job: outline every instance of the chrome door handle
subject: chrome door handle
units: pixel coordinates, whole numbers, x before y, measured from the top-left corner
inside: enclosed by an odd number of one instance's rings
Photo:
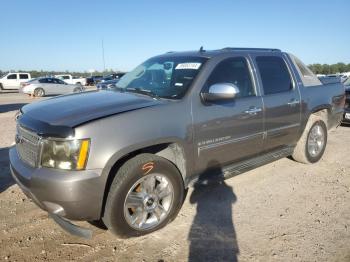
[[[254,107],[252,108],[251,108],[247,110],[244,111],[244,113],[252,115],[256,115],[257,113],[262,111],[262,108],[258,108]]]
[[[291,101],[287,103],[289,106],[294,106],[300,103],[300,101],[295,99],[292,99]]]

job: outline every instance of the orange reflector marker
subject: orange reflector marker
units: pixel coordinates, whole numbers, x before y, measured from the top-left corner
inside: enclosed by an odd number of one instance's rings
[[[81,170],[85,168],[85,166],[87,159],[89,148],[89,140],[83,140],[81,143],[80,151],[79,156],[77,163],[76,169],[79,170]]]

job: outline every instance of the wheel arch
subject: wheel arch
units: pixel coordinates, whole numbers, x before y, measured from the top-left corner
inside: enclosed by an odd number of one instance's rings
[[[311,115],[314,115],[320,117],[325,123],[328,130],[330,127],[330,122],[331,110],[331,106],[329,105],[322,105],[315,107],[310,113],[308,117],[307,121],[309,120]]]
[[[108,161],[105,167],[102,172],[102,176],[106,176],[106,181],[104,189],[103,201],[100,216],[102,217],[105,210],[105,206],[109,190],[114,178],[117,173],[118,169],[126,162],[132,158],[140,154],[145,153],[150,153],[164,158],[171,162],[178,170],[180,173],[184,183],[185,184],[187,173],[186,159],[184,147],[181,143],[173,141],[166,142],[162,142],[157,144],[140,146],[132,149],[125,149],[121,151],[114,154]]]

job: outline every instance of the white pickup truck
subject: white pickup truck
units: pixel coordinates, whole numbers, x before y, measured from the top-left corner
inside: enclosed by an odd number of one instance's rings
[[[16,72],[18,73],[10,73],[6,74],[0,78],[0,90],[15,89],[19,89],[21,84],[22,83],[30,80],[31,79],[31,75],[28,73],[20,72]]]
[[[68,74],[64,75],[55,75],[56,78],[60,79],[69,84],[77,84],[86,85],[86,78],[78,77],[73,77],[72,75]]]

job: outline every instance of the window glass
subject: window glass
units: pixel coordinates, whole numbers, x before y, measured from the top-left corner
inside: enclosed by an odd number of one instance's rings
[[[223,61],[218,64],[211,74],[208,80],[207,84],[207,88],[214,84],[221,83],[231,83],[237,86],[240,92],[237,97],[246,97],[255,95],[255,91],[253,86],[249,69],[247,61],[244,57],[236,57],[234,58],[230,58]]]
[[[39,79],[39,82],[42,83],[47,83],[47,81],[48,83],[47,78],[46,78]]]
[[[313,86],[320,85],[322,84],[320,80],[317,77],[301,60],[294,56],[290,54],[289,55],[297,70],[299,74],[301,79],[304,86]]]
[[[27,79],[30,77],[26,74],[19,74],[20,79]]]
[[[63,76],[62,78],[66,80],[66,79],[70,79],[70,77],[68,76]]]
[[[256,60],[262,82],[265,95],[278,93],[282,92],[286,92],[292,89],[293,87],[292,81],[287,67],[285,62],[281,57],[273,56],[258,56]]]
[[[66,84],[66,82],[64,82],[64,81],[59,79],[55,79],[57,84]]]
[[[53,84],[54,83],[53,78],[47,78],[46,81],[47,84]]]
[[[11,74],[7,76],[7,79],[17,79],[17,74]]]

